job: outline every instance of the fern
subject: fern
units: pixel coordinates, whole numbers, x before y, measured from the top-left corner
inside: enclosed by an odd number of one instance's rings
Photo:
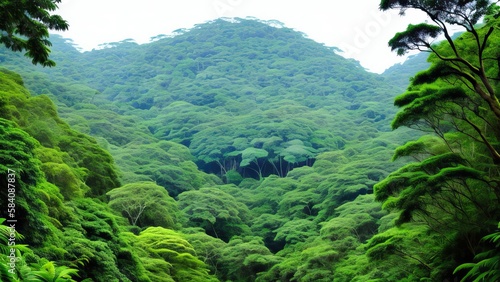
[[[491,242],[494,246],[492,249],[482,252],[476,255],[474,259],[478,263],[465,263],[459,266],[454,270],[454,274],[461,270],[466,269],[470,269],[466,275],[462,278],[461,282],[466,281],[471,281],[475,282],[484,281],[500,281],[500,223],[499,221],[498,231],[494,233],[488,235],[482,238],[482,241],[487,241]]]

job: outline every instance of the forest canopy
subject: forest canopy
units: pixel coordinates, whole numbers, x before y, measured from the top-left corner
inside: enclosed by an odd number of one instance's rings
[[[380,75],[367,72],[357,62],[343,58],[329,48],[275,22],[246,19],[219,19],[180,31],[173,37],[160,36],[151,43],[140,45],[128,40],[108,44],[108,48],[81,53],[62,36],[46,36],[41,26],[43,49],[46,61],[28,61],[6,43],[0,49],[0,184],[12,190],[1,190],[1,207],[15,208],[15,214],[4,209],[0,214],[0,281],[395,281],[498,280],[500,201],[498,165],[499,136],[498,125],[499,30],[498,5],[489,1],[381,1],[380,9],[418,9],[428,14],[430,22],[411,26],[388,42],[398,54],[418,48],[431,53],[412,57],[404,64],[395,66]],[[48,28],[68,28],[60,17],[48,18],[43,14],[24,13]],[[13,13],[30,7],[53,12],[59,0],[7,9]],[[447,33],[449,24],[462,26],[466,32],[453,36]],[[428,40],[443,33],[446,39],[439,43]],[[7,10],[1,10],[0,21],[7,24]],[[9,227],[9,220],[17,220],[15,230]],[[8,264],[13,256],[17,259],[13,267]],[[41,67],[56,62],[54,69]]]

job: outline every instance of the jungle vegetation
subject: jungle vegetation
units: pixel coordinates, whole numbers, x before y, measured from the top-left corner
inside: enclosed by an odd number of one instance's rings
[[[53,11],[59,1],[48,1],[37,8],[16,6],[0,10],[0,63],[0,281],[409,281],[495,281],[500,279],[500,154],[500,100],[499,8],[494,1],[382,1],[380,9],[416,9],[428,14],[429,22],[410,26],[388,43],[399,55],[411,50],[424,51],[401,65],[394,66],[381,75],[367,72],[357,62],[339,56],[336,48],[324,46],[276,21],[249,19],[220,19],[176,31],[175,36],[159,35],[141,46],[130,40],[105,44],[101,49],[80,53],[69,39],[47,34],[47,28],[67,28],[64,19],[43,12]],[[40,28],[31,42],[20,30],[29,23]],[[465,31],[459,35],[449,34],[448,25],[460,25]],[[24,9],[31,11],[18,21],[10,17]],[[15,229],[8,227],[12,219],[16,219]]]

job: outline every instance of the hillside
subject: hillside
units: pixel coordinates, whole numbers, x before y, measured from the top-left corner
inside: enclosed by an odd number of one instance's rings
[[[411,189],[392,196],[404,181],[414,181],[407,187],[420,187],[419,180],[434,185],[442,176],[423,164],[424,172],[417,171],[418,161],[460,146],[445,146],[428,135],[404,145],[407,140],[419,138],[423,134],[407,128],[391,129],[391,122],[396,116],[395,98],[399,105],[419,96],[397,96],[407,88],[408,79],[429,66],[424,55],[418,55],[380,75],[367,72],[356,62],[337,55],[334,48],[319,44],[275,21],[237,19],[218,19],[179,32],[174,36],[159,36],[151,43],[139,45],[130,40],[106,44],[103,49],[80,53],[69,40],[53,35],[51,58],[58,63],[56,68],[35,67],[20,54],[0,48],[1,123],[3,170],[23,166],[20,181],[24,191],[18,195],[24,225],[18,231],[25,236],[30,251],[23,250],[23,265],[42,270],[40,262],[77,269],[83,281],[330,281],[373,281],[383,276],[392,281],[424,279],[434,277],[424,259],[443,269],[438,277],[448,277],[454,266],[442,263],[449,255],[464,261],[471,260],[455,250],[458,245],[438,245],[440,234],[426,228],[421,221],[396,225],[407,214],[389,210],[412,193]],[[452,166],[462,162],[450,157]],[[411,202],[402,208],[412,208],[418,206]]]
[[[224,173],[232,169],[245,176],[257,177],[255,170],[265,176],[271,174],[285,175],[289,169],[312,162],[318,153],[334,149],[343,149],[347,144],[375,137],[380,132],[390,131],[388,123],[395,110],[389,105],[398,90],[379,76],[365,72],[356,62],[345,59],[335,54],[332,49],[318,44],[287,28],[276,28],[262,22],[239,19],[235,21],[219,20],[201,25],[170,38],[160,38],[151,44],[139,45],[126,41],[108,45],[114,47],[80,54],[61,38],[54,38],[53,58],[59,62],[58,68],[50,69],[34,68],[25,63],[18,71],[26,73],[26,84],[34,94],[51,94],[63,106],[72,108],[71,115],[83,116],[86,121],[68,116],[61,106],[60,111],[72,125],[86,129],[86,133],[105,138],[111,145],[124,146],[138,138],[138,132],[125,132],[131,128],[115,124],[127,122],[123,119],[117,120],[116,115],[126,116],[129,123],[133,120],[142,137],[173,141],[189,147],[199,167],[209,173]],[[54,82],[81,85],[77,88],[65,89],[66,85],[49,86],[38,81],[49,78]],[[5,64],[15,69],[18,62],[6,60]],[[265,156],[256,164],[253,159],[255,154]],[[103,109],[110,115],[103,119]],[[32,71],[39,74],[34,78]]]
[[[430,54],[423,52],[415,55],[409,56],[406,61],[400,64],[394,65],[386,70],[382,74],[383,77],[394,85],[396,85],[402,88],[406,88],[409,83],[412,76],[425,69],[429,68],[430,64],[427,60]],[[410,75],[411,77],[407,77]]]

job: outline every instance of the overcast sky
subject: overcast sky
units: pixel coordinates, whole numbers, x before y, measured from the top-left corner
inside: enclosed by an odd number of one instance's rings
[[[139,43],[148,43],[151,37],[161,34],[169,34],[174,30],[181,28],[189,28],[194,25],[221,17],[253,17],[264,20],[278,20],[288,27],[304,33],[310,38],[325,45],[338,47],[344,50],[344,56],[356,59],[368,70],[374,72],[381,72],[395,63],[404,60],[391,51],[387,45],[388,40],[398,31],[403,31],[409,23],[417,23],[426,19],[422,14],[410,13],[403,17],[398,16],[398,11],[382,12],[378,10],[379,0],[358,0],[344,1],[320,0],[178,0],[63,0],[56,12],[69,22],[70,30],[61,34],[66,38],[70,38],[85,51],[90,50],[103,43],[116,42],[130,38]]]

